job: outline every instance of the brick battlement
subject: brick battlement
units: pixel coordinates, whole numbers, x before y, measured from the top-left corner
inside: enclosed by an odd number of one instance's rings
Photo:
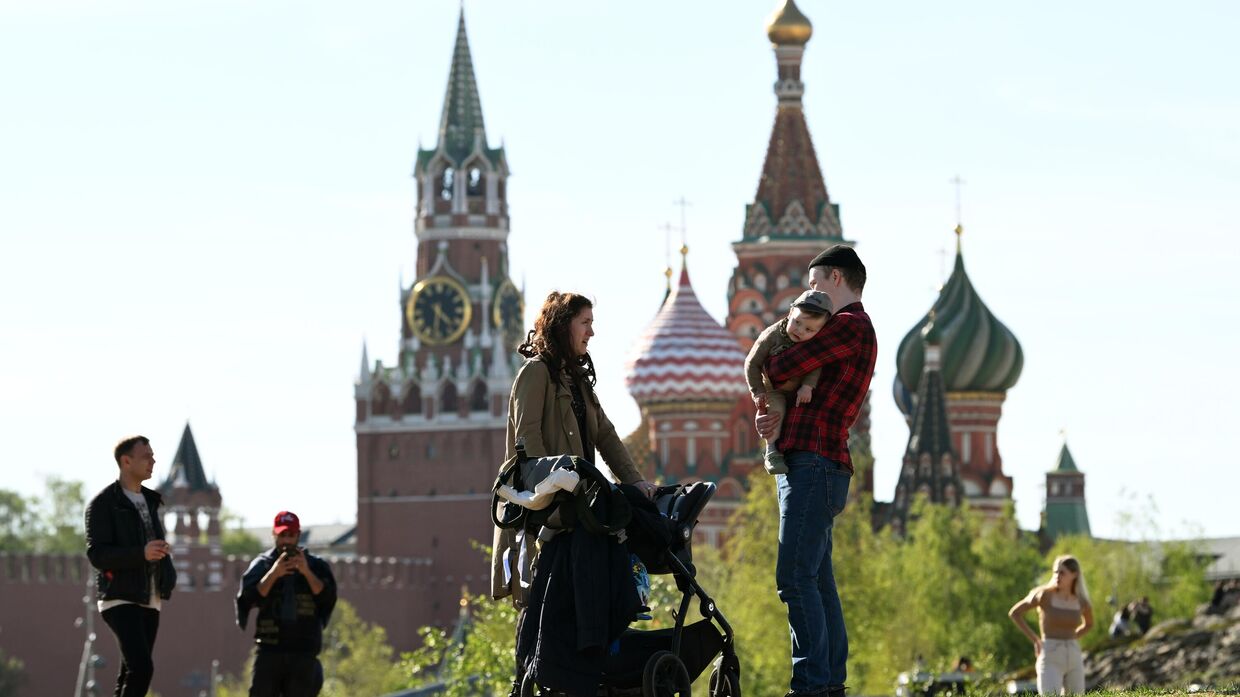
[[[323,557],[330,564],[340,590],[390,590],[425,588],[450,579],[439,579],[433,576],[431,560],[422,558],[371,557],[349,558]],[[64,585],[81,586],[89,580],[93,571],[84,555],[70,554],[0,553],[0,585]],[[188,559],[178,559],[178,592],[235,592],[251,559],[233,555],[200,557],[192,556]],[[201,580],[214,578],[219,581],[212,583]]]
[[[0,584],[7,585],[32,584],[43,585],[81,585],[86,582],[91,571],[88,561],[83,555],[69,554],[45,554],[0,552]]]

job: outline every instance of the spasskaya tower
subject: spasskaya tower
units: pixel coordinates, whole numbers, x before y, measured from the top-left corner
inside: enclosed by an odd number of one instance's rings
[[[470,542],[490,542],[491,532],[488,508],[490,486],[504,454],[505,417],[523,319],[523,295],[508,276],[507,160],[503,149],[489,146],[462,12],[460,19],[435,148],[418,151],[413,175],[417,183],[416,218],[416,279],[400,293],[401,340],[394,365],[370,361],[365,347],[355,388],[358,498],[357,548],[359,555],[429,558],[445,596],[435,600],[445,613],[456,613],[451,599],[466,583],[476,592],[484,589],[490,565]]]

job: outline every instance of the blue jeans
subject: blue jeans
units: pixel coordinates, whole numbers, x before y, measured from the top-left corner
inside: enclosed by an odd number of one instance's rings
[[[785,453],[789,474],[777,476],[780,523],[776,580],[779,597],[787,606],[792,648],[792,675],[790,687],[795,692],[813,692],[829,686],[843,685],[846,678],[847,640],[845,624],[832,566],[832,530],[834,518],[842,512],[847,502],[851,473],[839,463],[811,452],[791,450]]]

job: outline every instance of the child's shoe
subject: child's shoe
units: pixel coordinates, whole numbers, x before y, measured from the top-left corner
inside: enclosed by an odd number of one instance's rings
[[[787,474],[788,470],[783,453],[776,451],[766,453],[764,460],[764,467],[769,474],[776,475]]]

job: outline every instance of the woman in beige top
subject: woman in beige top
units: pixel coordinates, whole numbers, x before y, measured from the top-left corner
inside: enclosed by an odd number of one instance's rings
[[[1085,689],[1083,658],[1078,640],[1093,627],[1092,607],[1079,562],[1072,556],[1065,555],[1057,558],[1053,566],[1053,574],[1049,582],[1032,590],[1029,595],[1014,605],[1009,612],[1009,617],[1032,642],[1035,650],[1038,691],[1040,695],[1068,693],[1073,694],[1083,693]],[[1025,615],[1034,608],[1038,609],[1041,637],[1034,633],[1025,620]]]

